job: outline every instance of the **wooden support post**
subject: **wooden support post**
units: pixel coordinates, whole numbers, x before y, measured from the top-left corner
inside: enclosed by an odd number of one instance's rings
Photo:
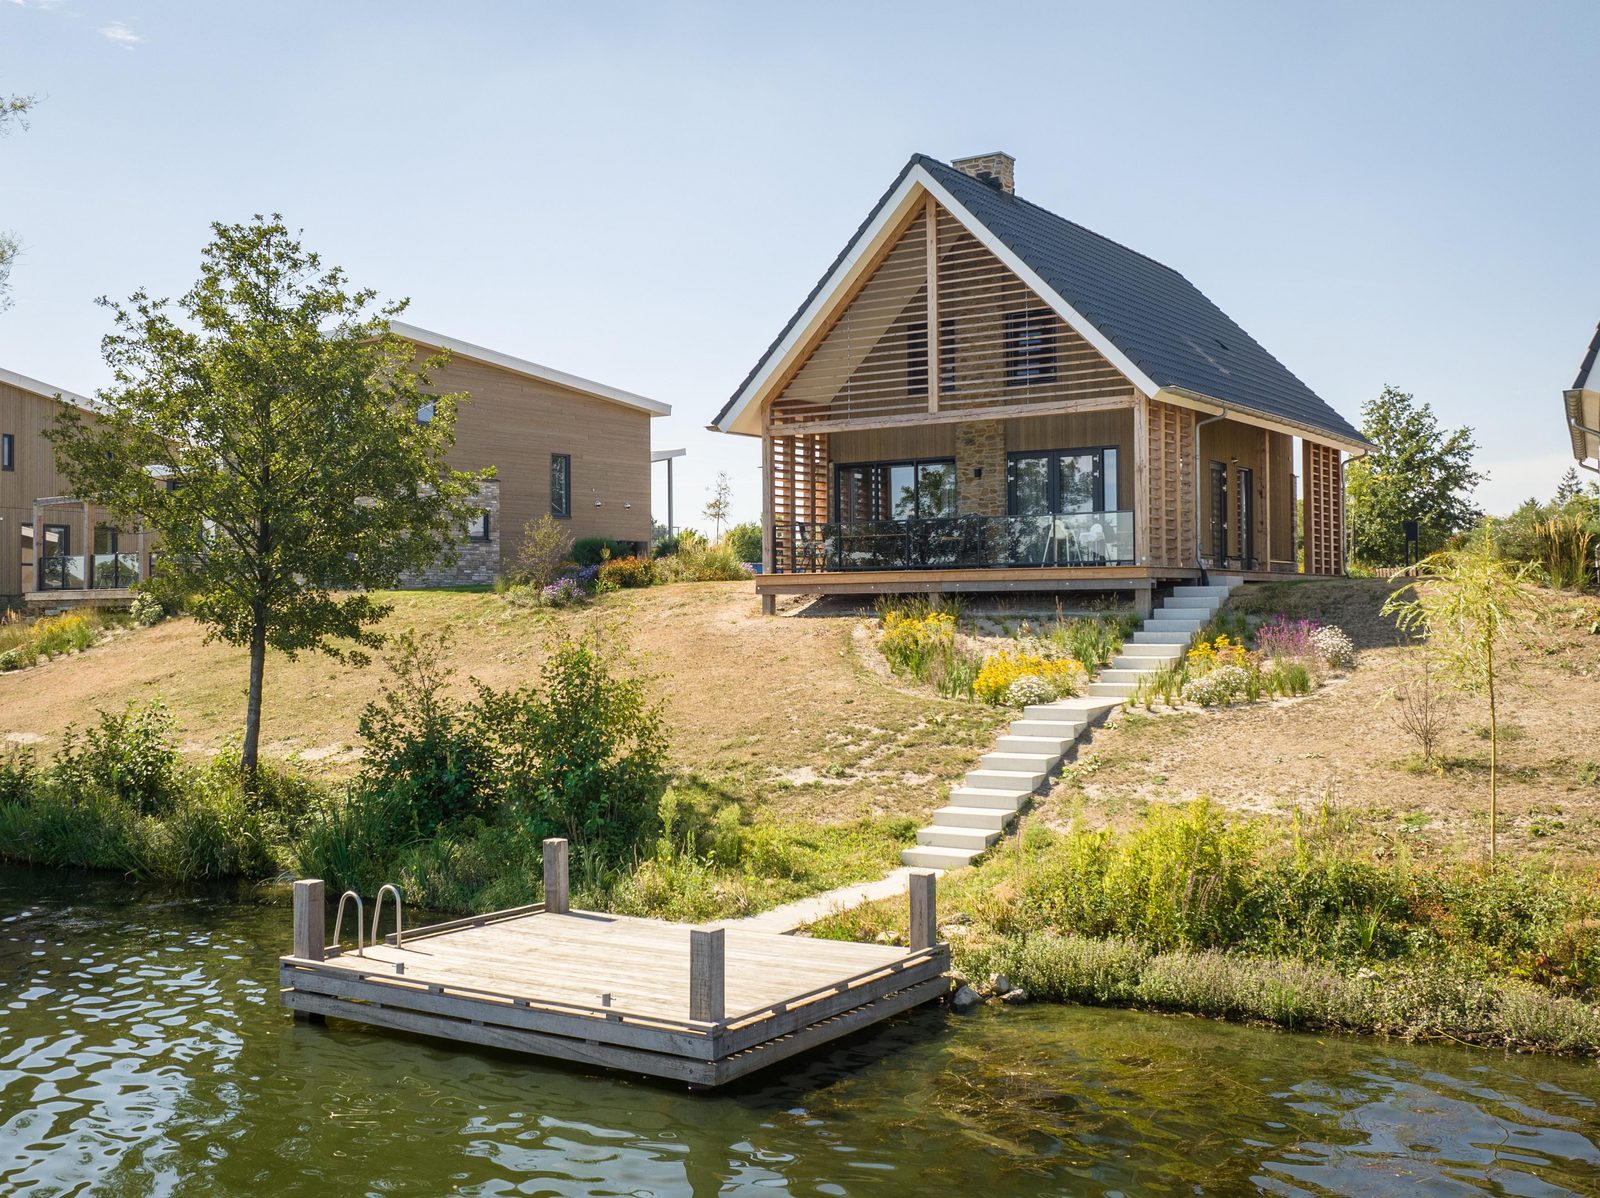
[[[910,905],[909,946],[914,951],[930,948],[937,942],[936,874],[932,871],[914,871],[909,875],[908,884]]]
[[[568,868],[569,848],[568,841],[563,838],[551,838],[543,841],[544,892],[544,905],[547,913],[564,914],[569,911],[569,872]]]
[[[1137,565],[1150,565],[1152,547],[1151,534],[1153,498],[1151,480],[1150,439],[1151,400],[1136,390],[1133,403],[1134,515],[1134,560]]]
[[[326,937],[324,883],[319,879],[304,879],[293,882],[293,937],[292,952],[295,957],[307,960],[320,961],[324,959]],[[317,1025],[325,1024],[325,1016],[319,1013],[296,1011],[294,1015],[295,1022]]]
[[[926,366],[928,409],[931,414],[939,412],[942,365],[938,285],[937,205],[930,195],[925,202],[926,236],[926,321]]]
[[[725,1017],[725,929],[718,928],[709,930],[691,929],[690,976],[690,1019],[700,1022],[720,1023]]]

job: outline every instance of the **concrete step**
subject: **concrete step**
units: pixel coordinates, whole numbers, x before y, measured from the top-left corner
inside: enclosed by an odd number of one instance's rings
[[[1001,834],[998,830],[933,825],[917,830],[917,845],[982,851],[997,840]]]
[[[1232,587],[1225,585],[1210,584],[1205,586],[1195,585],[1179,585],[1173,587],[1171,594],[1177,597],[1215,597],[1219,599],[1225,599],[1231,592]]]
[[[1010,727],[1010,735],[1020,737],[1058,738],[1070,744],[1086,726],[1082,721],[1024,719],[1014,720]]]
[[[946,869],[961,868],[970,864],[979,853],[971,850],[929,846],[919,846],[903,850],[901,859],[903,865],[919,868]]]
[[[1137,683],[1129,682],[1096,682],[1089,684],[1087,689],[1090,696],[1106,698],[1123,699],[1132,697],[1137,691]]]
[[[1152,629],[1147,621],[1146,626],[1134,632],[1124,644],[1157,644],[1172,645],[1177,644],[1186,649],[1192,637],[1194,631],[1198,631],[1198,626],[1186,633],[1163,630]]]
[[[981,768],[968,772],[963,781],[963,786],[989,790],[1020,790],[1031,794],[1044,780],[1045,776],[1043,772],[1020,772]]]
[[[1000,832],[1011,822],[1015,813],[993,808],[956,806],[950,805],[938,809],[933,813],[932,821],[935,826],[971,828]]]
[[[1162,632],[1192,635],[1200,630],[1206,622],[1200,619],[1170,618],[1165,619],[1153,618],[1145,621],[1140,631],[1149,632]]]
[[[1156,607],[1156,611],[1190,610],[1203,611],[1209,616],[1222,604],[1219,596],[1178,596],[1174,595],[1165,599]]]
[[[1115,683],[1136,683],[1142,679],[1156,672],[1157,666],[1147,666],[1131,668],[1110,668],[1102,670],[1097,677],[1096,682]]]
[[[998,770],[1022,773],[1032,772],[1037,774],[1041,780],[1059,762],[1060,753],[1053,753],[992,751],[980,757],[979,766],[986,770]]]
[[[1023,710],[1026,719],[1054,719],[1065,718],[1081,721],[1090,726],[1101,721],[1108,712],[1120,704],[1088,696],[1076,696],[1049,704],[1031,705]]]
[[[1148,676],[1162,669],[1173,665],[1182,657],[1181,653],[1166,657],[1121,657],[1114,659],[1110,669],[1103,671],[1101,677],[1116,672],[1136,672],[1142,676]],[[1105,680],[1119,680],[1113,678]]]
[[[998,738],[994,747],[995,752],[1005,754],[1033,754],[1048,755],[1057,760],[1073,742],[1074,736],[1050,736],[1016,732],[1014,724],[1011,732]],[[1017,723],[1028,723],[1028,721],[1017,721]]]
[[[1164,660],[1183,655],[1187,648],[1188,641],[1169,640],[1164,642],[1144,643],[1128,641],[1124,643],[1119,653],[1119,657],[1145,658],[1153,660]]]
[[[992,808],[1014,814],[1027,802],[1033,791],[1006,790],[956,786],[950,792],[950,805],[969,808],[980,807]]]

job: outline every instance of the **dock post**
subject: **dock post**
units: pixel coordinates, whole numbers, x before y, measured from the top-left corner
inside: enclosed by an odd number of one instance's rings
[[[305,960],[320,961],[324,959],[326,934],[324,883],[319,879],[304,879],[293,882],[293,956]],[[317,1013],[295,1011],[294,1022],[323,1025],[326,1017]]]
[[[690,1019],[700,1022],[720,1023],[725,1017],[725,929],[718,928],[709,930],[692,929],[690,960]]]
[[[937,941],[936,875],[933,871],[914,871],[909,875],[908,884],[910,906],[909,927],[909,947],[913,952],[932,947]]]
[[[563,838],[551,838],[543,841],[544,892],[544,904],[546,913],[564,914],[569,912],[569,873],[568,864],[569,850],[568,841]]]

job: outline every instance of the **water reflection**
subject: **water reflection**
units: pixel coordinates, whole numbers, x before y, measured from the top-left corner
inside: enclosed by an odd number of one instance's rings
[[[641,1079],[587,1074],[335,1024],[331,1029],[294,1026],[276,1008],[274,959],[288,927],[287,908],[226,898],[142,898],[117,881],[0,869],[0,1193],[37,1195],[294,1194],[632,1195],[1121,1194],[1600,1194],[1600,1073],[1590,1064],[1282,1033],[1132,1013],[1038,1007],[957,1020],[924,1010],[774,1075],[711,1096]]]

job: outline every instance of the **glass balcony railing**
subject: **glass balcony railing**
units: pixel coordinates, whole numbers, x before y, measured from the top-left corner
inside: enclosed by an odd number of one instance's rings
[[[39,558],[36,564],[37,588],[42,591],[83,589],[85,585],[85,558],[81,555],[50,555]]]
[[[905,520],[791,525],[788,538],[781,535],[774,560],[778,572],[790,573],[865,570],[990,568],[1027,566],[1070,567],[1125,565],[1134,562],[1134,512],[1106,511],[1044,516],[981,517],[977,516]]]
[[[97,589],[125,589],[131,587],[139,581],[140,575],[139,566],[141,557],[136,553],[94,554],[92,566],[92,588]]]

